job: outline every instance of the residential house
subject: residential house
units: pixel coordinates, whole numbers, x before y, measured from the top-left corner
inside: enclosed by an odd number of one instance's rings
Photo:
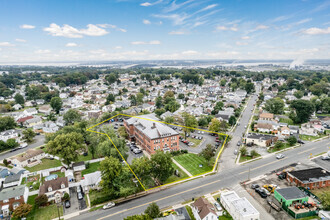
[[[216,215],[215,209],[205,198],[201,197],[198,199],[191,205],[193,214],[196,220],[217,220],[218,218],[217,213]]]
[[[72,167],[74,172],[81,171],[86,169],[85,162],[83,161],[79,162],[76,162],[72,164]]]
[[[59,128],[55,123],[50,121],[46,121],[45,124],[44,122],[41,128],[42,129],[44,133],[54,133],[59,130]]]
[[[256,145],[262,147],[268,147],[274,143],[278,140],[278,137],[271,135],[260,134],[254,133],[250,133],[246,135],[245,142],[248,146],[249,144]]]
[[[274,120],[274,114],[265,112],[264,112],[260,114],[259,115],[259,119],[261,120],[265,120],[269,121]]]
[[[7,188],[20,185],[22,178],[22,174],[12,174],[14,175],[10,175],[6,177],[3,183],[3,188]]]
[[[16,111],[21,109],[23,107],[19,104],[15,104],[13,107]]]
[[[4,141],[5,142],[9,139],[14,139],[18,138],[18,131],[14,129],[9,129],[11,130],[7,130],[0,133],[0,140]]]
[[[39,112],[45,114],[45,115],[49,115],[50,114],[52,110],[50,105],[42,105],[44,106],[40,106],[38,110]]]
[[[63,116],[59,116],[56,121],[56,125],[60,127],[63,127],[67,124],[66,123],[63,118]]]
[[[147,115],[143,115],[138,118],[132,117],[129,119],[124,121],[124,125],[128,134],[131,140],[135,140],[140,147],[145,150],[150,154],[154,154],[157,150],[161,150],[165,152],[170,151],[175,151],[179,150],[179,133],[174,130],[168,126],[162,123],[158,122],[158,118],[153,114],[149,114]]]
[[[1,167],[0,170],[0,187],[2,185],[4,181],[7,176],[11,175],[11,174],[7,168],[5,168]]]
[[[313,124],[309,123],[304,123],[303,125],[302,123],[299,131],[300,136],[301,135],[316,136],[318,135],[318,131],[315,129]]]
[[[90,189],[99,189],[99,184],[101,180],[101,172],[99,171],[97,171],[92,173],[86,174],[85,174],[83,178],[84,178],[81,182],[81,186],[82,186],[84,191],[87,192],[89,192]]]
[[[229,191],[227,192],[221,193],[220,197],[220,201],[223,206],[235,220],[259,220],[260,218],[260,214],[254,207],[245,197],[241,198],[233,191]]]
[[[172,113],[168,111],[166,112],[161,115],[160,116],[161,119],[164,120],[165,120],[165,118],[169,117],[173,117],[173,113]]]
[[[10,215],[10,211],[13,210],[15,210],[19,205],[23,203],[27,203],[28,195],[29,191],[27,187],[25,185],[21,185],[16,187],[4,189],[0,192],[0,206],[3,216],[6,217]]]
[[[287,179],[290,183],[294,183],[297,187],[298,186],[304,187],[310,189],[315,189],[322,188],[330,186],[330,172],[327,171],[319,167],[315,168],[307,169],[287,172]]]
[[[52,201],[53,200],[58,201],[63,197],[65,193],[68,193],[69,195],[68,181],[67,177],[61,177],[53,180],[47,181],[46,181],[40,186],[39,191],[39,195],[43,195],[44,194],[48,197],[48,201]]]
[[[32,167],[42,162],[41,159],[43,159],[45,157],[45,153],[43,150],[39,149],[28,149],[24,154],[18,155],[11,160],[11,163],[18,167],[26,167],[24,166]]]
[[[34,116],[33,118],[26,120],[24,124],[23,125],[29,128],[32,127],[39,125],[43,124],[42,123],[42,119],[38,116]]]
[[[30,116],[35,115],[39,112],[35,109],[37,108],[29,108],[27,109],[26,109],[23,111],[26,116]]]
[[[36,102],[37,105],[43,105],[45,102],[45,100],[43,99],[37,99]]]

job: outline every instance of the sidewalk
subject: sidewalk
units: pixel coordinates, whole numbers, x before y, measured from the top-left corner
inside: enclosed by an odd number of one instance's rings
[[[239,185],[234,186],[233,189],[240,197],[245,197],[257,210],[260,214],[261,219],[274,220],[276,219],[266,211],[264,207],[255,200],[242,186],[238,184]]]
[[[176,161],[172,158],[172,161],[180,168],[190,177],[194,176],[189,172],[182,166]]]

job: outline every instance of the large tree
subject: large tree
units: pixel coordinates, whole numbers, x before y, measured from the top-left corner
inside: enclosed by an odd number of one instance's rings
[[[99,168],[101,172],[102,179],[101,183],[100,183],[104,191],[111,192],[112,192],[117,189],[118,189],[115,185],[115,180],[118,179],[121,174],[123,167],[119,160],[120,159],[118,159],[111,156],[109,157],[105,157],[105,159],[104,160],[100,162],[100,166]]]
[[[207,144],[206,147],[207,148],[205,148],[201,151],[200,155],[206,159],[208,162],[214,155],[215,157],[215,150],[214,146],[210,145],[212,144]]]
[[[157,204],[154,202],[150,204],[147,208],[144,213],[148,215],[154,219],[160,217],[161,217],[161,213],[159,208]]]
[[[224,103],[220,101],[218,101],[214,107],[211,113],[214,115],[217,114],[221,109],[222,111],[222,109],[224,105]]]
[[[31,211],[32,209],[32,205],[24,203],[21,203],[14,211],[12,215],[15,218],[20,219],[27,216]]]
[[[307,122],[313,113],[315,109],[313,104],[308,100],[293,100],[290,106],[294,111],[294,113],[292,114],[290,114],[290,118],[296,123],[302,123]]]
[[[195,116],[192,115],[188,113],[184,112],[183,114],[182,112],[183,122],[184,127],[183,129],[185,137],[186,138],[187,133],[190,133],[194,131],[195,129],[193,128],[197,128],[198,124],[198,122]]]
[[[36,135],[36,133],[31,129],[33,128],[29,128],[27,129],[22,132],[23,134],[23,140],[27,142],[28,143],[34,142],[33,141],[33,140]]]
[[[111,104],[110,103],[115,101],[115,97],[111,92],[107,97],[105,105]]]
[[[209,130],[215,132],[219,132],[221,130],[220,125],[221,127],[221,123],[217,118],[213,118],[211,121],[210,125],[209,126]]]
[[[74,124],[74,122],[82,120],[81,119],[81,117],[78,111],[74,109],[70,109],[63,115],[63,119],[66,123],[70,125],[70,124]]]
[[[61,108],[62,108],[62,103],[63,105],[61,98],[59,97],[53,97],[51,100],[50,104],[54,111],[58,114]]]
[[[10,129],[16,128],[14,127],[17,125],[13,117],[9,116],[3,116],[5,117],[0,117],[0,132]]]
[[[151,175],[152,171],[152,164],[150,159],[144,156],[145,157],[135,158],[133,159],[131,167],[132,169],[140,180],[143,182],[143,185],[148,186],[152,186],[154,183]]]
[[[69,166],[71,165],[71,162],[76,161],[78,158],[78,150],[84,149],[84,139],[82,135],[82,134],[75,132],[70,132],[72,133],[61,134],[57,135],[54,140],[49,141],[47,145],[47,150],[50,154],[57,155],[63,159],[63,162]]]
[[[162,183],[168,179],[173,173],[174,171],[172,164],[171,154],[169,153],[165,153],[162,151],[157,151],[156,153],[151,156],[152,172],[153,177],[157,179],[160,183]]]
[[[14,97],[16,103],[22,105],[23,105],[25,101],[23,96],[21,94],[17,93]]]
[[[265,110],[271,113],[276,114],[282,114],[284,109],[285,104],[283,100],[281,98],[277,97],[275,98],[273,98],[266,101],[265,106]]]

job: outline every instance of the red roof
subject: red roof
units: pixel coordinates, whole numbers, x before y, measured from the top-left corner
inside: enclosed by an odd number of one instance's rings
[[[33,116],[26,116],[28,117],[21,118],[17,120],[17,122],[22,123],[28,120],[33,118]]]

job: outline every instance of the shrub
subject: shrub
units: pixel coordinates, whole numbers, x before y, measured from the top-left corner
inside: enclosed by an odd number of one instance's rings
[[[41,195],[36,197],[35,200],[35,204],[37,207],[44,206],[46,205],[48,201],[48,197],[44,194]]]

